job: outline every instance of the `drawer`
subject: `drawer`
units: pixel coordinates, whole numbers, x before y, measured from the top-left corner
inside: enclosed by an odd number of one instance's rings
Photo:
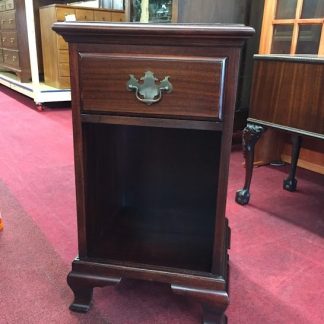
[[[75,9],[71,8],[58,8],[60,7],[56,8],[56,17],[57,21],[65,21],[65,18],[67,15],[71,15],[75,14]]]
[[[10,10],[15,8],[15,4],[14,0],[6,0],[5,2],[5,6],[6,10]]]
[[[67,89],[71,88],[70,81],[70,76],[65,76],[67,77],[58,77],[58,83],[57,88],[62,89]]]
[[[58,64],[58,68],[59,76],[62,77],[68,77],[70,76],[70,72],[69,65],[68,63],[60,63]]]
[[[1,37],[2,47],[10,49],[18,49],[17,46],[17,33],[15,32],[6,32],[2,31],[1,33]]]
[[[15,30],[16,28],[16,11],[14,10],[9,10],[11,11],[2,12],[2,17],[0,23],[1,23],[1,27],[2,31],[4,29]]]
[[[138,55],[104,54],[81,53],[79,66],[82,103],[82,110],[90,112],[107,112],[131,114],[143,114],[160,116],[222,120],[223,89],[226,58],[179,57]],[[131,74],[139,81],[138,86],[144,93],[148,93],[150,89],[157,93],[154,100],[159,97],[159,87],[164,87],[160,82],[168,75],[173,88],[171,93],[162,92],[161,100],[151,105],[142,102],[136,98],[136,93],[126,89]],[[145,85],[141,79],[149,71],[153,72],[156,82],[151,78],[146,78]],[[137,94],[141,100],[148,99]]]
[[[3,58],[4,64],[15,67],[19,67],[19,53],[17,49],[17,51],[11,50],[5,50],[4,48],[3,53]]]
[[[58,49],[60,49],[67,50],[68,48],[68,43],[66,42],[65,41],[62,36],[57,36],[57,45]]]
[[[59,50],[58,53],[58,62],[61,63],[69,63],[69,54],[68,50]]]
[[[111,20],[114,22],[124,22],[125,20],[125,15],[124,13],[116,12],[112,12],[112,15]]]
[[[112,16],[111,12],[107,11],[101,11],[98,10],[94,11],[94,21],[112,21]]]
[[[93,10],[79,9],[77,9],[75,10],[76,18],[78,21],[93,21],[94,19],[94,15]]]
[[[4,0],[3,0],[1,1],[0,2],[0,12],[7,10],[6,9],[6,5]]]

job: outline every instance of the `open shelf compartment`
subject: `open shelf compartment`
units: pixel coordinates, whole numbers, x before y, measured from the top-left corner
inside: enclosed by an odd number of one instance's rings
[[[86,219],[87,237],[87,257],[109,261],[127,262],[176,268],[195,271],[211,272],[215,223],[221,132],[214,131],[179,129],[137,126],[83,123],[84,141],[84,149],[86,158],[85,162]]]

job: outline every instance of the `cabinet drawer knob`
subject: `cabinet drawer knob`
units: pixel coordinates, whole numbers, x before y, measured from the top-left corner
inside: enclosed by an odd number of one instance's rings
[[[144,77],[139,78],[144,82],[140,83],[133,74],[129,74],[130,77],[127,83],[127,90],[135,92],[136,97],[139,101],[144,103],[148,105],[159,102],[162,98],[162,92],[172,93],[173,87],[169,80],[170,76],[167,76],[162,80],[158,83],[155,82],[159,80],[154,76],[154,73],[150,71],[146,71]]]

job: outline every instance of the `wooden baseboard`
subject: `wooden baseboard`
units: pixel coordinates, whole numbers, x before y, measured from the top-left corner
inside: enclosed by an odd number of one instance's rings
[[[324,165],[320,165],[306,160],[300,159],[298,161],[298,167],[299,167],[315,172],[320,174],[324,174]],[[282,154],[281,157],[282,161],[287,162],[285,163],[290,163],[291,159],[291,157],[290,155]]]
[[[298,166],[324,175],[324,141],[317,139],[304,137],[302,140],[302,146],[300,152],[298,163]],[[291,144],[287,141],[283,144],[283,149],[281,153],[281,159],[285,162],[290,163],[291,149]]]
[[[271,129],[268,129],[257,143],[255,149],[255,159],[254,166],[259,166],[268,164],[274,161],[282,161],[288,163],[291,161],[291,151],[290,134]],[[312,138],[304,137],[302,142],[302,146],[298,162],[298,166],[303,168],[320,174],[324,174],[324,141]]]

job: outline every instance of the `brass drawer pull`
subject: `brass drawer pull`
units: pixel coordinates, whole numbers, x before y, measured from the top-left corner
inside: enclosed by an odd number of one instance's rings
[[[168,93],[171,93],[173,89],[172,85],[169,81],[169,76],[167,76],[158,84],[156,84],[157,78],[155,78],[154,73],[150,71],[146,71],[144,76],[139,79],[144,81],[140,84],[133,74],[130,74],[130,78],[127,84],[127,89],[130,91],[134,91],[138,100],[148,105],[159,102],[162,98],[162,92],[164,91]]]

